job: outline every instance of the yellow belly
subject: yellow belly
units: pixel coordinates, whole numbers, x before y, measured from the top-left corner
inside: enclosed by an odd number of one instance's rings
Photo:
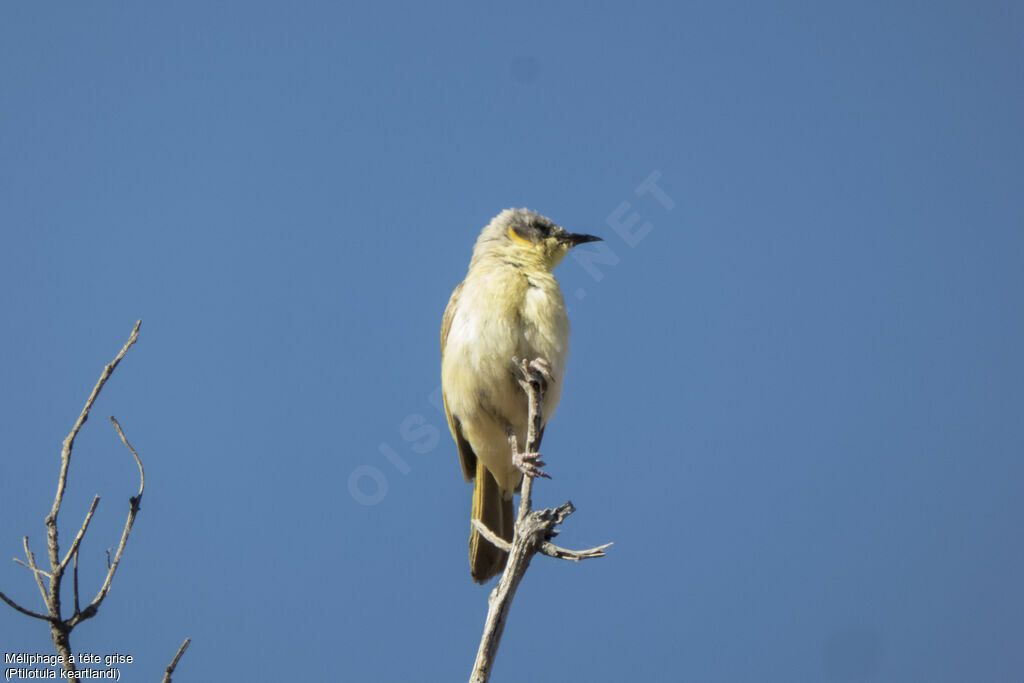
[[[516,267],[492,268],[485,274],[470,274],[465,282],[446,342],[442,364],[442,381],[449,409],[462,424],[462,434],[508,496],[518,486],[522,474],[513,466],[507,435],[510,429],[515,433],[521,450],[526,448],[527,401],[517,381],[519,376],[512,358],[528,359],[543,358],[550,364],[553,381],[545,394],[542,416],[544,424],[553,415],[560,399],[562,379],[568,354],[569,326],[563,299],[556,280],[549,274],[525,276]]]

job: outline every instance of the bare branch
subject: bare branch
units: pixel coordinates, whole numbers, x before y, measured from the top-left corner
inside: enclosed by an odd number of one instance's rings
[[[137,514],[140,508],[141,500],[144,489],[144,470],[140,459],[136,451],[127,440],[122,429],[116,419],[112,415],[110,419],[123,442],[133,456],[138,466],[140,473],[140,487],[137,495],[129,498],[129,512],[116,553],[112,562],[108,562],[109,566],[105,580],[99,591],[90,604],[81,612],[77,612],[68,623],[72,626],[95,615],[100,605],[109,592],[114,576],[119,565]]]
[[[548,542],[543,542],[539,549],[540,553],[550,557],[572,561],[578,561],[600,557],[604,557],[607,554],[603,551],[614,543],[608,543],[592,548],[578,551],[566,549]]]
[[[41,577],[41,570],[38,569],[35,558],[34,553],[30,550],[28,536],[24,536],[23,541],[24,549],[29,562],[29,567],[33,572],[38,586],[44,601],[52,616],[53,614],[53,607],[50,601]],[[53,576],[49,576],[51,584],[53,580]]]
[[[81,544],[99,502],[99,496],[95,496],[70,547],[61,561],[58,537],[58,519],[66,489],[72,451],[76,437],[87,420],[95,402],[104,386],[128,351],[136,343],[142,320],[136,322],[127,341],[112,361],[106,365],[71,430],[62,443],[60,470],[56,494],[50,511],[45,518],[47,534],[47,548],[50,564],[50,572],[39,569],[34,555],[29,548],[28,537],[24,537],[24,545],[28,564],[15,560],[32,571],[49,613],[45,615],[21,607],[0,592],[0,597],[12,607],[23,614],[48,621],[53,642],[58,654],[64,657],[64,667],[69,672],[76,671],[71,659],[69,636],[75,624],[94,615],[100,602],[109,590],[114,571],[119,562],[140,501],[143,488],[142,464],[136,452],[127,442],[119,425],[115,425],[120,436],[135,458],[140,470],[140,487],[138,495],[130,499],[129,516],[114,563],[110,564],[108,555],[108,571],[107,578],[97,597],[82,613],[79,609],[78,561]],[[61,616],[61,585],[68,564],[73,562],[75,614],[68,620]],[[43,576],[49,578],[49,587],[44,586]]]
[[[73,583],[74,605],[74,614],[76,615],[80,614],[80,597],[79,588],[78,565],[79,554],[78,549],[75,550],[73,564]]]
[[[75,439],[81,428],[87,420],[91,409],[100,392],[112,374],[114,370],[126,354],[130,347],[136,343],[141,323],[138,319],[126,343],[111,363],[106,365],[84,406],[70,433],[64,440],[61,455],[62,460],[56,496],[50,513],[46,519],[47,526],[50,530],[51,562],[53,566],[57,566],[56,542],[57,538],[56,523],[66,487],[71,454]]]
[[[9,598],[0,590],[0,598],[6,603],[14,609],[28,616],[43,620],[49,621],[50,617],[22,607]]]
[[[17,557],[11,559],[16,563],[22,566],[31,570],[32,568],[29,564]],[[43,576],[49,578],[51,577],[50,573],[43,570],[37,568],[36,571]]]
[[[474,528],[487,540],[503,551],[508,552],[512,549],[512,544],[495,534],[479,519],[472,519],[471,522]]]
[[[76,438],[81,428],[87,420],[92,407],[104,386],[131,346],[136,343],[141,323],[140,319],[135,325],[127,341],[111,363],[106,365],[70,432],[63,442],[61,457],[61,466],[55,498],[50,512],[45,519],[47,530],[47,543],[52,575],[50,582],[48,609],[55,620],[61,621],[61,597],[60,592],[63,575],[67,560],[62,563],[59,557],[58,526],[57,522],[65,491],[73,446]],[[62,645],[69,647],[67,638],[70,627],[66,630],[58,630],[55,623],[53,633],[55,645],[60,652]]]
[[[474,520],[474,528],[489,541],[509,553],[505,569],[489,598],[489,607],[483,633],[470,679],[471,683],[484,683],[488,680],[515,593],[534,555],[539,552],[554,558],[576,561],[604,556],[604,551],[611,543],[581,551],[566,550],[549,542],[558,532],[557,528],[575,509],[570,501],[554,509],[532,510],[532,476],[524,476],[519,509],[512,543],[508,544],[494,534],[484,525]],[[549,378],[545,370],[548,364],[542,362],[514,359],[524,377],[519,382],[528,398],[528,416],[527,453],[537,453],[542,432],[542,405]],[[515,457],[516,446],[514,438],[509,440]]]
[[[172,675],[180,659],[189,646],[191,641],[190,637],[185,639],[185,640],[178,650],[172,661],[165,670],[165,674],[162,683],[172,683]]]
[[[140,485],[137,497],[141,499],[144,488],[144,470],[140,459],[137,453],[127,440],[123,432],[121,427],[114,416],[110,416],[110,420],[113,424],[122,441],[134,457],[140,472]]]
[[[58,518],[67,484],[71,455],[75,439],[86,421],[101,390],[131,346],[137,342],[141,319],[135,325],[128,340],[112,362],[105,367],[70,432],[63,442],[57,490],[52,508],[44,520],[47,530],[47,546],[50,562],[50,573],[39,569],[29,545],[29,537],[24,536],[24,547],[28,563],[15,558],[16,562],[32,571],[49,613],[45,615],[22,607],[0,591],[0,598],[19,613],[49,622],[54,648],[62,658],[62,663],[69,676],[77,669],[71,658],[70,633],[77,624],[94,616],[108,593],[141,504],[145,484],[144,469],[139,455],[128,441],[120,425],[114,417],[109,417],[120,438],[135,460],[139,470],[140,482],[137,494],[129,498],[129,512],[113,562],[110,556],[111,548],[107,549],[107,576],[96,597],[81,611],[78,568],[81,545],[100,500],[99,495],[95,496],[71,545],[61,561],[58,537]],[[74,614],[66,620],[61,615],[61,583],[70,562],[73,573]],[[164,682],[170,683],[172,674],[191,641],[187,637],[165,671]],[[43,583],[43,576],[49,578],[49,591]]]
[[[91,505],[79,530],[67,554],[61,564],[61,570],[65,569],[68,563],[77,552],[82,539],[86,531],[97,506],[101,498],[97,495],[95,495]]]

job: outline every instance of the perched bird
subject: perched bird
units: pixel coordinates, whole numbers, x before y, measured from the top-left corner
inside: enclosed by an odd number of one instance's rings
[[[474,480],[471,519],[481,520],[494,534],[511,541],[514,529],[513,492],[519,489],[524,471],[536,476],[536,453],[513,458],[511,436],[525,449],[528,415],[527,399],[520,385],[516,358],[532,362],[547,376],[548,384],[542,407],[542,424],[546,424],[558,406],[568,351],[570,331],[564,300],[552,271],[573,246],[601,239],[588,235],[570,233],[547,218],[526,209],[507,209],[495,217],[482,231],[476,242],[466,278],[456,287],[446,307],[441,330],[442,388],[448,423],[456,443],[465,480]],[[507,555],[471,528],[469,554],[472,579],[481,584],[504,569]]]

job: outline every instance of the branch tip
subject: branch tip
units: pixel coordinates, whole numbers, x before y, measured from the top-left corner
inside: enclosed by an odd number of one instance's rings
[[[165,675],[163,679],[163,683],[171,683],[173,674],[179,661],[191,643],[191,639],[187,637],[179,648],[176,654],[171,662],[165,670]]]

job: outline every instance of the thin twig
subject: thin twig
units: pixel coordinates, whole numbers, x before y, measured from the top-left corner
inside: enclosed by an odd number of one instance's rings
[[[136,497],[141,498],[144,490],[144,470],[140,458],[135,450],[127,440],[121,427],[114,416],[110,416],[110,420],[113,424],[122,441],[134,457],[140,472],[140,486]]]
[[[0,592],[0,598],[6,603],[14,609],[28,616],[47,621],[51,620],[48,615],[44,615],[22,607],[12,600],[1,591]]]
[[[97,506],[100,500],[100,495],[95,495],[91,505],[79,530],[67,554],[61,564],[61,570],[66,569],[68,563],[74,555],[78,552],[78,548],[91,520]]]
[[[23,541],[24,549],[29,562],[30,568],[32,570],[45,604],[53,616],[53,608],[48,595],[41,578],[41,570],[38,569],[34,554],[30,549],[29,544],[28,536],[24,536]],[[53,576],[49,576],[51,584],[53,580]]]
[[[95,615],[100,605],[109,592],[114,576],[119,565],[137,514],[139,510],[144,489],[144,470],[140,459],[136,451],[127,440],[117,420],[112,415],[110,419],[123,442],[133,456],[138,466],[140,474],[140,486],[137,495],[129,498],[129,511],[119,544],[112,563],[110,563],[105,580],[98,593],[87,607],[81,612],[76,614],[68,623],[72,626]]]
[[[471,523],[476,530],[487,540],[503,551],[508,552],[512,549],[512,544],[497,535],[492,531],[479,519],[472,519]]]
[[[572,561],[579,561],[587,559],[591,559],[606,556],[604,550],[612,545],[612,542],[588,549],[575,551],[563,548],[549,542],[543,542],[539,549],[540,553],[550,557]]]
[[[80,606],[79,581],[78,568],[79,552],[76,548],[73,561],[73,583],[74,605],[74,614],[77,615],[81,613]]]
[[[186,638],[171,662],[166,669],[162,683],[171,683],[172,679],[172,675],[180,659],[189,646],[191,641],[191,638]]]
[[[31,570],[32,568],[29,564],[19,558],[16,557],[11,559],[16,563],[22,566]],[[50,578],[50,573],[43,570],[37,568],[36,571],[43,576]]]

